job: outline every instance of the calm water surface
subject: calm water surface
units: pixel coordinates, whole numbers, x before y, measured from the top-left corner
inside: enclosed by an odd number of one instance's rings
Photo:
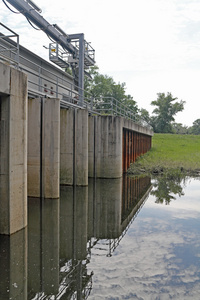
[[[170,181],[159,179],[151,182],[149,178],[137,179],[126,178],[115,180],[99,180],[89,182],[89,186],[83,188],[61,187],[60,199],[52,200],[29,199],[28,213],[29,223],[27,228],[9,237],[0,236],[0,300],[15,299],[24,300],[33,299],[145,299],[161,300],[169,299],[200,299],[200,180],[190,178]]]

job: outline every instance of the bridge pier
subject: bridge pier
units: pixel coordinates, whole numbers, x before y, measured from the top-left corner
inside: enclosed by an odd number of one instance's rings
[[[23,73],[7,65],[0,63],[0,143],[0,221],[0,234],[11,234],[23,228],[27,225],[27,76]]]

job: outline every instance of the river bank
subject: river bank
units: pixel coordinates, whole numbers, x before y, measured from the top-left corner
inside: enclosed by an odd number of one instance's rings
[[[200,135],[187,135],[165,134],[155,134],[152,138],[152,146],[151,150],[147,153],[138,158],[135,163],[131,164],[131,165],[127,173],[130,175],[153,175],[164,174],[167,176],[171,176],[174,174],[180,174],[185,175],[196,176],[200,175]]]

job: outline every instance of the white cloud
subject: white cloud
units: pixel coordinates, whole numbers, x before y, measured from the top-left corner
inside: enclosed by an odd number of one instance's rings
[[[93,287],[91,299],[158,299],[170,299],[198,299],[200,291],[199,279],[199,249],[200,241],[198,233],[198,228],[193,226],[195,220],[198,227],[200,218],[199,201],[196,192],[199,187],[199,181],[192,180],[191,186],[187,181],[187,185],[184,191],[186,195],[172,202],[169,206],[155,204],[155,198],[150,196],[137,217],[134,221],[111,257],[93,255],[93,249],[92,252],[91,261],[88,265],[89,271],[94,271],[93,282]]]
[[[51,23],[56,23],[68,33],[75,33],[84,32],[86,38],[96,50],[96,61],[101,73],[107,74],[113,77],[115,81],[126,82],[127,90],[138,103],[138,107],[143,107],[151,111],[150,102],[156,98],[158,92],[170,92],[179,99],[187,101],[184,112],[178,114],[177,121],[191,126],[193,121],[200,117],[198,112],[197,105],[200,95],[198,80],[200,76],[200,23],[199,19],[200,11],[200,1],[158,0],[126,0],[122,2],[118,0],[88,0],[66,1],[62,0],[52,1],[41,0],[35,1],[43,9],[42,15]],[[0,1],[1,20],[20,33],[20,40],[26,47],[48,59],[48,52],[43,49],[43,45],[48,45],[48,40],[43,32],[39,33],[31,28],[24,17],[11,13]]]

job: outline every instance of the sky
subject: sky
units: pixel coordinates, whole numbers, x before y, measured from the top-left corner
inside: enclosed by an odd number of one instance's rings
[[[200,86],[199,82],[200,74],[200,0],[126,0],[122,1],[116,0],[78,0],[74,1],[60,0],[33,0],[42,10],[41,15],[51,24],[58,24],[67,34],[78,33],[84,33],[87,40],[95,50],[95,60],[101,74],[111,76],[116,83],[126,83],[126,93],[131,95],[137,103],[139,108],[147,109],[151,115],[154,108],[150,103],[157,99],[157,93],[165,93],[170,92],[178,101],[182,100],[186,102],[183,111],[177,114],[175,121],[186,126],[192,126],[193,122],[200,118]],[[0,0],[0,21],[20,35],[20,44],[39,55],[48,61],[48,51],[43,46],[48,47],[50,41],[43,31],[38,31],[32,28],[23,15],[12,13],[4,4],[2,0]],[[9,5],[14,11],[13,6]]]
[[[200,220],[199,193],[199,181],[189,179],[187,185],[183,186],[184,196],[174,195],[176,200],[172,200],[169,205],[155,203],[156,198],[150,194],[147,200],[137,216],[134,220],[116,248],[112,253],[112,257],[107,257],[105,253],[101,249],[106,248],[106,240],[99,240],[98,244],[91,249],[91,259],[88,265],[88,273],[93,272],[93,288],[91,292],[91,299],[199,299],[200,286],[199,283],[199,244],[200,240],[198,236]],[[107,254],[109,249],[107,245]]]

